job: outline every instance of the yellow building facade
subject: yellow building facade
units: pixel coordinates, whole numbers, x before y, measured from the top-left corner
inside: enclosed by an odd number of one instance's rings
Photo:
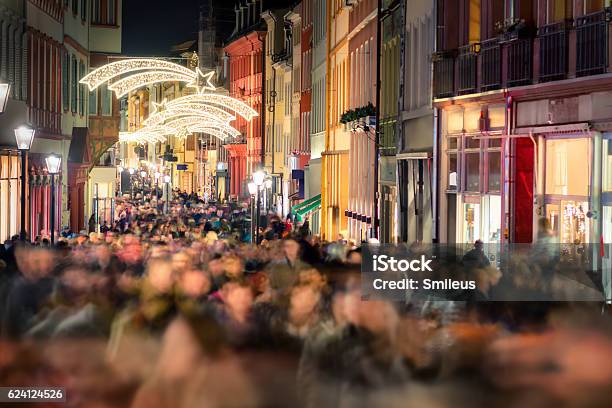
[[[348,235],[348,221],[344,213],[348,207],[349,191],[349,164],[350,132],[340,121],[340,117],[349,107],[349,91],[350,75],[348,34],[349,30],[349,7],[341,0],[328,0],[327,4],[327,36],[326,107],[325,149],[322,154],[321,219],[321,238],[327,240],[334,240]]]

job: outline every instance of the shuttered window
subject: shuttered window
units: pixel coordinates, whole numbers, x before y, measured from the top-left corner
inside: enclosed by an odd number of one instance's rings
[[[71,111],[76,114],[77,108],[77,93],[78,71],[78,64],[76,58],[73,56],[71,56],[71,75],[70,79],[71,97]]]
[[[69,108],[69,86],[70,70],[69,72],[70,66],[70,57],[68,53],[63,53],[62,58],[62,106],[64,111],[67,111]]]
[[[85,112],[85,87],[84,85],[79,83],[78,88],[79,86],[79,114],[84,116]],[[78,80],[79,80],[85,76],[85,64],[82,60],[79,63],[79,75]]]

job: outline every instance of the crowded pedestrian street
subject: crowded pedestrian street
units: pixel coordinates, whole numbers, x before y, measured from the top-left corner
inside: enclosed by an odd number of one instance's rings
[[[243,228],[248,217],[245,207],[206,203],[193,195],[174,190],[167,214],[152,195],[142,191],[118,200],[116,219],[98,232],[64,230],[53,247],[46,238],[30,243],[19,242],[18,237],[6,241],[2,250],[0,384],[14,387],[40,385],[62,387],[69,397],[67,406],[100,407],[187,407],[446,406],[608,406],[612,384],[612,327],[609,314],[601,312],[601,304],[444,301],[403,303],[362,299],[360,283],[361,248],[345,240],[322,242],[310,233],[307,220],[297,225],[270,215],[261,231],[259,243],[251,243],[248,229]]]

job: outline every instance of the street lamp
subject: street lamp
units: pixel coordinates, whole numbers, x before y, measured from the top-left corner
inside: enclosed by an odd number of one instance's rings
[[[52,154],[46,157],[46,164],[48,173],[51,175],[51,204],[50,209],[51,213],[50,217],[51,243],[54,244],[55,228],[55,175],[60,172],[62,157],[56,154]]]
[[[31,147],[35,133],[35,129],[26,126],[22,126],[14,130],[17,147],[20,152],[21,158],[21,217],[20,236],[20,240],[26,240],[26,186],[27,182],[26,177],[27,176],[26,172],[27,168],[26,159],[27,153]],[[0,84],[0,90],[2,89],[2,85],[6,84]],[[1,98],[1,91],[0,96]]]
[[[252,174],[253,181],[258,187],[262,186],[262,185],[264,182],[266,174],[264,171],[259,170]]]

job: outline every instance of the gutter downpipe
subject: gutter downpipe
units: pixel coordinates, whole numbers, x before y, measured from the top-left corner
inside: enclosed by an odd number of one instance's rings
[[[373,198],[374,198],[372,215],[373,219],[372,233],[372,237],[378,239],[380,235],[379,232],[380,225],[379,216],[379,172],[380,150],[380,111],[381,61],[381,34],[382,0],[377,0],[377,10],[376,57],[376,126],[374,147],[375,151],[374,172],[373,176],[374,182]]]

